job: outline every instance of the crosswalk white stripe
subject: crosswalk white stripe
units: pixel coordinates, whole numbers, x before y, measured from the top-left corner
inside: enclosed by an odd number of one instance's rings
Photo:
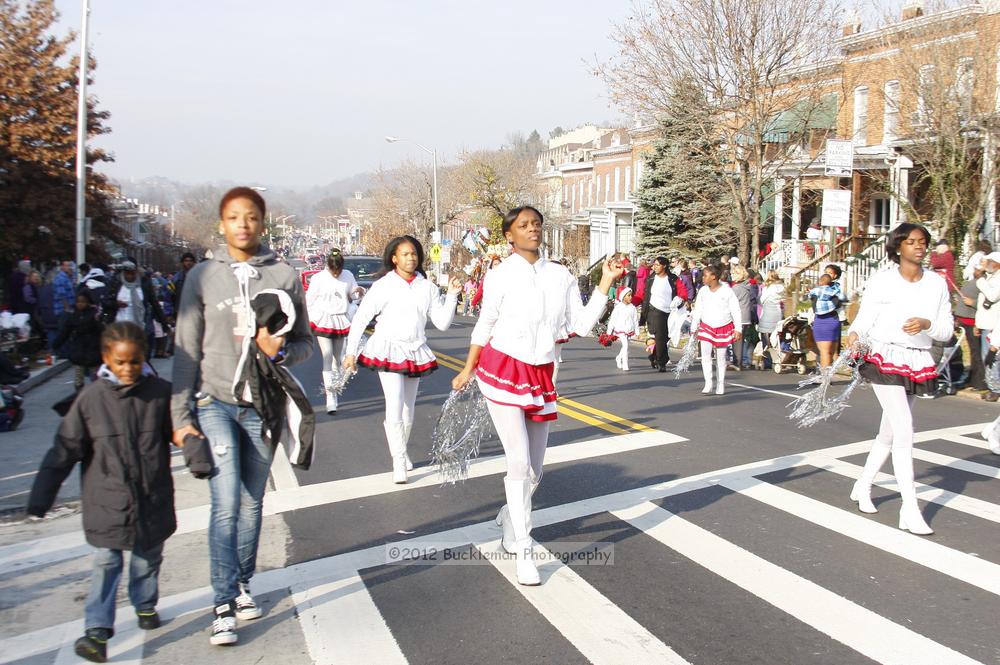
[[[410,474],[410,482],[404,485],[390,483],[390,471],[365,476],[308,485],[266,493],[262,514],[269,516],[300,509],[398,492],[437,486],[441,483],[436,468],[424,467]],[[0,575],[82,556],[91,551],[80,531],[12,545],[0,546]],[[602,456],[645,449],[685,441],[683,437],[660,431],[625,434],[551,447],[546,452],[546,465],[572,462]],[[198,506],[177,511],[177,535],[208,529],[209,506]],[[469,479],[479,478],[506,473],[506,462],[503,454],[475,460],[470,467]]]
[[[885,665],[971,665],[977,661],[895,623],[820,586],[719,537],[652,503],[647,503],[612,513],[653,538],[726,580],[744,589],[801,621],[866,656]]]
[[[380,665],[404,665],[407,660],[359,575],[355,574],[319,583],[299,569],[291,586],[292,597],[312,662],[316,665],[353,665],[357,663],[376,663]]]
[[[661,663],[665,665],[689,665],[687,661],[680,656],[567,566],[556,560],[547,561],[539,567],[543,587],[527,587],[517,583],[514,558],[500,558],[489,556],[489,560],[516,590],[588,660],[596,665],[632,665],[636,663]],[[499,551],[500,543],[498,539],[476,545],[482,552],[491,554]]]
[[[914,483],[918,498],[950,508],[986,520],[1000,523],[1000,505],[972,497],[959,494],[922,483]],[[810,465],[854,479],[860,477],[863,467],[839,460],[816,458],[809,457],[806,462]],[[876,475],[874,484],[893,491],[898,491],[894,477],[884,472]]]
[[[913,454],[914,458],[934,464],[974,474],[996,479],[1000,479],[1000,468],[982,464],[949,456],[934,452],[915,448]]]
[[[286,451],[284,445],[279,444],[274,452],[272,464],[270,470],[271,477],[273,481],[275,490],[279,491],[295,489],[299,487],[299,483],[291,465],[290,460]]]
[[[983,450],[989,450],[989,445],[987,441],[976,436],[966,436],[958,434],[943,434],[937,438],[957,443],[958,443]]]
[[[721,484],[734,491],[855,540],[916,563],[1000,596],[1000,565],[990,562],[896,528],[883,525],[873,520],[751,477],[725,479]]]

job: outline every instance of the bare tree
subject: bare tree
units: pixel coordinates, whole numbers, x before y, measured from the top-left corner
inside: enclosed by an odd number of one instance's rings
[[[959,243],[977,237],[982,230],[984,215],[1000,165],[997,143],[1000,138],[1000,120],[995,93],[996,51],[992,48],[983,48],[974,30],[980,17],[976,12],[953,12],[916,29],[886,30],[879,47],[888,55],[884,87],[880,92],[884,107],[884,132],[914,164],[908,191],[891,187],[888,178],[880,178],[883,188],[892,194],[910,218],[928,224],[936,235]],[[898,22],[896,18],[887,18],[887,23]]]
[[[762,210],[771,194],[767,186],[777,168],[814,153],[818,141],[829,128],[843,99],[841,82],[831,73],[835,68],[835,41],[840,15],[836,0],[769,0],[650,0],[633,4],[634,15],[614,29],[610,38],[620,47],[616,57],[595,67],[595,73],[606,81],[616,102],[626,109],[655,116],[669,112],[673,88],[683,80],[699,87],[716,109],[698,129],[709,151],[706,156],[728,175],[720,185],[727,188],[733,204],[740,256],[745,261],[758,255]]]

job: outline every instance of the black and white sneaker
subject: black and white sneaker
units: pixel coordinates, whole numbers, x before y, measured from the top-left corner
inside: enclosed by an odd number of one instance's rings
[[[249,591],[249,585],[246,583],[239,583],[240,594],[235,600],[235,616],[240,620],[253,620],[262,616],[262,609],[257,605]]]
[[[233,602],[229,602],[215,607],[215,618],[212,625],[212,633],[210,639],[211,645],[231,645],[237,642],[235,607]]]

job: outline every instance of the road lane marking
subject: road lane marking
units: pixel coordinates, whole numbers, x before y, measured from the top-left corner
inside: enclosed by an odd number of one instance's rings
[[[913,453],[913,457],[932,464],[994,479],[1000,479],[1000,468],[975,462],[957,458],[930,451],[914,448]]]
[[[423,466],[411,471],[407,485],[390,483],[390,471],[265,493],[263,513],[266,517],[289,511],[386,494],[439,486],[440,480],[435,466]],[[549,447],[546,452],[546,465],[577,462],[593,458],[677,443],[687,439],[667,432],[655,431],[629,433]],[[79,530],[64,534],[0,547],[0,575],[86,555],[92,551]],[[209,506],[205,505],[177,511],[177,535],[207,529],[210,512]],[[506,460],[502,454],[474,459],[470,465],[469,478],[473,479],[507,473]]]
[[[884,525],[860,514],[839,508],[752,477],[728,478],[720,483],[727,488],[777,509],[855,540],[1000,596],[1000,565],[965,553],[894,527]]]
[[[532,520],[536,528],[629,508],[635,505],[710,487],[727,480],[779,471],[802,465],[809,455],[845,457],[866,452],[871,445],[870,439],[800,454],[794,454],[718,470],[533,511]],[[254,577],[253,590],[261,596],[288,587],[303,579],[319,584],[355,576],[357,571],[383,565],[386,557],[384,544],[259,573]],[[83,623],[80,618],[72,621],[20,634],[0,640],[0,664],[20,660],[57,649],[67,641],[71,642],[82,633]],[[441,543],[477,543],[495,540],[500,533],[492,519],[485,522],[397,542],[401,546],[416,547]],[[158,608],[165,620],[194,612],[209,613],[214,594],[208,586],[161,598]],[[26,547],[37,557],[46,542],[58,537],[0,547],[5,566],[19,555],[11,551],[15,547],[23,554]],[[942,433],[966,434],[982,428],[985,423],[925,431],[917,435],[917,440],[928,440],[940,437]],[[134,620],[126,605],[118,613],[118,627],[124,631]],[[568,446],[558,446],[548,451],[550,457],[558,450]],[[627,435],[631,437],[649,437],[650,433]]]
[[[491,556],[500,549],[500,539],[475,545],[514,588],[592,664],[631,665],[635,663],[661,663],[667,665],[689,665],[689,663],[586,581],[570,567],[552,558],[538,567],[542,582],[542,588],[529,587],[517,583],[515,558]]]
[[[279,443],[274,451],[273,460],[270,469],[270,473],[275,489],[279,491],[284,490],[293,489],[299,487],[299,482],[294,472],[284,445]]]
[[[1000,523],[1000,505],[956,493],[927,484],[916,482],[915,486],[918,498],[930,502],[989,521]],[[807,463],[811,466],[836,473],[852,479],[860,478],[863,467],[843,461],[818,457],[808,458]],[[878,473],[875,478],[874,485],[893,491],[898,491],[894,477],[886,473]]]
[[[405,665],[407,660],[358,573],[319,583],[300,569],[293,574],[294,580],[290,585],[291,596],[312,662],[319,665],[354,665],[358,663],[377,663],[381,665]]]
[[[615,415],[559,396],[557,407],[557,411],[566,416],[613,434],[622,434],[630,430],[641,431],[656,431],[654,429]],[[464,362],[458,359],[438,351],[433,351],[437,357],[439,364],[460,373],[464,368]],[[618,426],[618,424],[627,425],[625,428]]]
[[[649,536],[733,584],[749,592],[804,623],[874,660],[885,665],[915,665],[972,664],[976,661],[894,622],[835,593],[762,558],[652,503],[646,503],[625,509],[613,511],[613,515],[629,523]]]
[[[731,382],[727,382],[727,385],[733,386],[766,393],[782,396],[794,399],[801,397],[804,393],[800,394],[795,394],[758,387],[740,383]]]

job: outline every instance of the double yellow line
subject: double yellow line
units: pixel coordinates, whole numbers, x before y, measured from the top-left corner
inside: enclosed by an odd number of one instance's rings
[[[625,434],[637,431],[647,432],[656,430],[647,426],[613,414],[561,396],[558,399],[557,409],[559,413],[569,417],[613,434]],[[435,351],[439,364],[460,373],[465,365],[463,360],[443,353],[439,351]]]

